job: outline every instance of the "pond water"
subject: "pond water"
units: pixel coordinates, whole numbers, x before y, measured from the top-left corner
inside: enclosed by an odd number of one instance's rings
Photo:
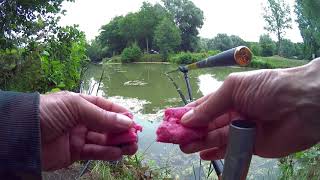
[[[177,145],[157,143],[155,133],[157,127],[162,119],[163,109],[169,107],[182,106],[183,104],[176,90],[164,73],[177,68],[175,65],[158,64],[109,64],[107,65],[91,65],[88,70],[84,80],[83,93],[94,94],[107,98],[114,102],[122,105],[128,108],[135,115],[135,120],[144,127],[143,132],[139,134],[139,152],[145,155],[146,159],[151,160],[159,167],[164,167],[168,166],[176,177],[182,179],[194,179],[193,174],[193,168],[199,169],[199,158],[198,154],[186,155],[182,153]],[[194,98],[198,98],[215,90],[219,87],[226,76],[233,72],[247,71],[253,69],[234,67],[220,67],[215,68],[196,70],[189,72],[190,80]],[[252,160],[249,172],[248,179],[276,179],[277,169],[277,160],[271,159],[265,159],[254,156]],[[182,74],[178,73],[170,74],[186,96],[186,88]],[[206,171],[209,163],[203,161],[201,170]],[[104,75],[98,91],[97,90],[99,80],[103,70],[104,68]]]

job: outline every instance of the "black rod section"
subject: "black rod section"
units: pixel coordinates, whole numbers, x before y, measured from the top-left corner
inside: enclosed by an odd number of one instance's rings
[[[224,169],[222,160],[214,160],[216,161],[211,161],[211,163],[213,166],[218,177],[222,175],[223,169]]]
[[[187,66],[179,66],[179,68],[178,68],[184,75],[185,80],[186,84],[189,97],[190,102],[192,102],[193,101],[192,96],[192,88],[191,88],[189,79],[188,74],[188,70],[189,72],[188,68],[185,67]],[[212,163],[212,164],[218,177],[220,177],[223,171],[223,162],[220,160],[215,160],[210,162]],[[186,102],[185,105],[187,104]]]
[[[181,90],[174,80],[173,81],[172,77],[170,77],[168,73],[165,73],[166,77],[167,76],[174,86],[180,97],[185,105],[188,103],[186,99]]]
[[[189,102],[192,102],[193,100],[192,96],[192,92],[190,83],[188,75],[188,72],[185,72],[184,75],[185,80],[187,88],[189,98]]]

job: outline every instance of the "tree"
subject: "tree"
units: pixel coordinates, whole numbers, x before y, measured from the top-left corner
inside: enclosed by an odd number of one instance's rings
[[[280,55],[281,43],[282,40],[284,36],[287,29],[291,29],[291,23],[292,19],[291,18],[290,9],[289,5],[284,2],[284,0],[268,0],[268,4],[265,8],[265,11],[263,16],[266,22],[266,24],[265,28],[268,32],[273,33],[277,36],[278,43],[277,45],[278,51],[278,55]]]
[[[199,45],[200,51],[208,51],[210,48],[209,49],[210,39],[206,38],[200,38],[200,47]]]
[[[230,37],[226,34],[217,34],[217,35],[213,40],[213,44],[214,48],[212,49],[223,51],[227,50],[231,48],[233,48],[233,43]]]
[[[283,39],[282,44],[280,51],[283,56],[287,58],[292,58],[292,57],[297,55],[296,50],[295,44],[291,41],[288,39]]]
[[[161,53],[165,59],[167,59],[170,52],[174,51],[180,44],[181,42],[180,30],[175,26],[174,22],[168,19],[169,18],[164,18],[157,27],[155,33],[155,43],[159,48]]]
[[[86,54],[92,62],[97,62],[102,61],[103,58],[107,57],[112,55],[113,54],[109,54],[108,50],[108,46],[102,47],[99,40],[96,37],[90,44],[87,44],[87,50]]]
[[[197,49],[199,38],[197,37],[199,33],[198,29],[202,27],[203,23],[203,19],[204,19],[202,10],[195,6],[193,2],[189,0],[162,0],[166,9],[168,10],[173,17],[176,25],[178,26],[181,32],[181,37],[182,41],[180,46],[180,50],[187,51],[193,51]]]
[[[137,14],[138,18],[138,23],[139,23],[138,27],[139,43],[141,47],[146,49],[147,53],[150,50],[148,49],[153,48],[152,42],[153,42],[155,28],[161,21],[164,17],[170,18],[168,12],[159,4],[155,4],[153,7],[150,3],[144,2],[140,10]]]
[[[121,53],[124,48],[134,43],[137,43],[141,49],[146,49],[147,53],[149,50],[149,48],[154,48],[153,43],[154,36],[156,28],[163,18],[172,18],[166,10],[159,4],[151,5],[150,3],[144,2],[142,6],[138,12],[132,13],[128,13],[127,15],[123,16],[116,17],[107,24],[101,27],[101,31],[99,37],[100,43],[103,47],[107,46],[111,54],[117,54]]]
[[[250,49],[255,56],[261,56],[261,48],[259,43],[257,42],[250,42],[249,45]]]
[[[110,51],[111,51],[111,54],[117,54],[121,53],[124,48],[125,48],[127,44],[127,40],[125,37],[125,36],[121,30],[122,27],[121,26],[122,21],[124,18],[123,16],[120,16],[113,18],[109,23],[103,26],[102,26],[100,34],[98,38],[102,47],[108,46]]]
[[[14,46],[28,43],[29,41],[33,41],[42,40],[47,37],[50,33],[54,33],[58,30],[57,21],[59,20],[59,16],[56,14],[64,13],[61,3],[65,0],[43,0],[39,1],[13,0],[4,0],[6,1],[1,1],[0,6],[0,48],[2,49]],[[72,0],[66,0],[69,1],[74,1]]]
[[[273,56],[274,52],[276,48],[275,46],[276,46],[274,41],[273,41],[269,35],[265,34],[266,35],[261,35],[259,41],[259,42],[261,49],[261,56]]]
[[[247,44],[247,42],[246,42],[241,38],[240,37],[235,35],[231,35],[230,38],[232,42],[232,46],[235,47],[242,46],[246,46]]]
[[[304,13],[309,14],[307,15],[311,18],[311,22],[312,21],[318,25],[320,24],[320,10],[319,12],[320,6],[320,1],[316,0],[296,0],[297,2],[300,1],[300,4],[301,2],[304,10]]]
[[[297,21],[299,25],[300,32],[304,42],[304,50],[305,58],[310,59],[312,56],[312,54],[317,54],[320,48],[320,22],[319,24],[320,18],[320,14],[318,10],[320,8],[320,4],[319,1],[309,0],[310,1],[300,0],[296,0],[295,11],[295,12],[297,16]]]

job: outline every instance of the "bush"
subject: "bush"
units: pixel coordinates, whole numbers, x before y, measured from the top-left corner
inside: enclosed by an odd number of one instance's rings
[[[260,43],[251,43],[250,45],[250,49],[255,56],[261,56],[261,48],[259,44]]]
[[[261,56],[265,56],[265,57],[269,56],[273,56],[276,49],[276,44],[271,38],[269,35],[261,35],[259,41],[260,47],[261,49],[260,54],[261,52]]]
[[[143,54],[141,58],[140,57],[139,61],[144,62],[164,62],[165,60],[161,54]]]
[[[121,56],[117,55],[110,58],[106,58],[102,60],[105,61],[108,63],[121,63],[122,61]]]
[[[10,73],[10,76],[3,76],[0,73],[0,89],[7,90],[29,92],[37,91],[41,93],[45,93],[50,91],[53,89],[58,88],[62,90],[79,91],[82,71],[87,62],[87,58],[85,54],[86,49],[85,44],[85,38],[84,33],[80,32],[74,27],[67,27],[65,28],[61,28],[57,36],[58,37],[53,37],[49,40],[40,44],[35,42],[30,44],[26,47],[18,50],[10,50],[0,51],[0,61],[7,64],[2,66],[0,68],[1,73]],[[6,77],[6,81],[2,81],[2,77]],[[7,69],[6,72],[3,68]]]
[[[274,69],[275,67],[271,64],[264,61],[256,58],[257,57],[254,57],[249,65],[249,67],[260,69]]]
[[[318,180],[320,177],[320,170],[319,172],[320,164],[320,144],[318,144],[307,150],[295,153],[283,158],[279,159],[279,163],[278,165],[280,170],[280,174],[279,179],[293,180],[298,179],[316,179]]]
[[[201,53],[195,53],[185,52],[181,52],[177,54],[171,55],[171,57],[169,57],[169,61],[173,63],[180,64],[190,64],[207,58],[207,57],[215,55],[219,53],[221,51],[215,50],[210,51]]]
[[[124,63],[128,63],[132,62],[137,61],[141,58],[142,54],[141,50],[137,44],[133,44],[131,47],[125,48],[122,52],[121,57],[121,61]]]
[[[280,52],[281,56],[285,57],[286,58],[291,58],[296,55],[296,53],[295,44],[288,39],[283,39],[281,43]]]
[[[12,49],[8,49],[4,50],[1,50],[0,53],[0,85],[6,86],[7,82],[13,75],[18,63],[20,63],[22,58],[21,55],[21,54],[18,50]]]

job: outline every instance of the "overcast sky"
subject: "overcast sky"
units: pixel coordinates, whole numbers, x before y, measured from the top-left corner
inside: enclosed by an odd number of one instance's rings
[[[200,37],[212,38],[219,33],[226,33],[230,35],[237,35],[247,41],[258,41],[260,35],[267,32],[263,28],[265,24],[262,17],[263,11],[263,4],[267,0],[192,0],[196,6],[200,8],[204,13],[205,18],[203,27],[200,30]],[[147,1],[153,4],[161,1],[157,0],[76,0],[74,3],[64,2],[63,6],[67,11],[67,15],[62,18],[60,24],[63,25],[79,24],[81,30],[85,32],[88,40],[90,40],[99,34],[99,30],[101,26],[108,23],[114,16],[125,15],[129,12],[137,12],[141,6],[143,1]],[[287,31],[286,38],[290,39],[294,42],[303,42],[296,22],[293,20],[293,29]],[[293,10],[294,0],[286,0],[291,6],[291,15],[294,20],[296,19]]]

